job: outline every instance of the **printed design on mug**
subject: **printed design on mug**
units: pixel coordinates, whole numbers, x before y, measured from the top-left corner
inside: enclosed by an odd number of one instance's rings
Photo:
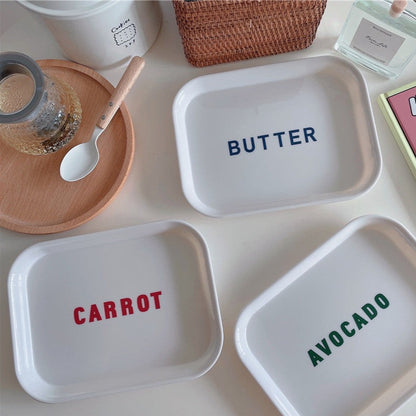
[[[125,21],[121,23],[117,26],[112,28],[111,31],[113,34],[114,41],[117,46],[121,46],[128,47],[135,43],[135,39],[137,31],[134,23],[131,23],[130,19],[126,19]]]

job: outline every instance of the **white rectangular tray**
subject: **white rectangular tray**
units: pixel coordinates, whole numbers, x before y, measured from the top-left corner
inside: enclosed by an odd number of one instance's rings
[[[242,312],[236,327],[235,339],[238,352],[243,362],[284,416],[387,416],[416,391],[416,241],[403,226],[383,217],[365,216],[353,221],[258,297]]]
[[[223,338],[221,321],[208,251],[203,237],[186,223],[170,221],[149,224],[41,243],[28,248],[16,260],[11,269],[9,279],[9,295],[15,366],[18,379],[24,389],[36,399],[47,402],[56,402],[198,377],[210,369],[220,354]]]
[[[239,215],[259,211],[274,210],[298,206],[338,201],[355,197],[367,191],[377,180],[381,167],[381,157],[366,84],[359,70],[348,62],[334,56],[322,56],[277,64],[225,72],[198,77],[185,84],[176,96],[173,106],[173,115],[183,191],[190,204],[200,212],[212,216]]]

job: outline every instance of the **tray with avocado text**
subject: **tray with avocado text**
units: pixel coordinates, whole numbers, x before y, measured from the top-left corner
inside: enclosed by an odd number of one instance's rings
[[[276,282],[246,307],[240,315],[235,332],[236,347],[242,361],[284,416],[388,416],[416,392],[416,240],[404,226],[390,219],[376,216],[365,216],[354,220]]]

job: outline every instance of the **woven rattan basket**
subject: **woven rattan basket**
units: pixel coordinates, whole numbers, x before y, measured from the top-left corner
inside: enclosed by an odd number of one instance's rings
[[[194,66],[204,66],[287,52],[306,48],[313,42],[319,24],[326,6],[326,0],[196,0],[192,1],[180,0],[172,0],[186,58]]]

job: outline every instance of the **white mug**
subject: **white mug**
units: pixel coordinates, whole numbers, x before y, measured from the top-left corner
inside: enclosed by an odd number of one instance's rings
[[[70,1],[62,0],[50,1],[40,0],[36,1],[24,0],[15,0],[20,4],[38,15],[54,36],[66,58],[84,65],[97,69],[120,65],[126,62],[134,55],[143,56],[156,40],[161,24],[161,14],[158,1],[112,0],[94,0],[82,1],[76,0]]]

